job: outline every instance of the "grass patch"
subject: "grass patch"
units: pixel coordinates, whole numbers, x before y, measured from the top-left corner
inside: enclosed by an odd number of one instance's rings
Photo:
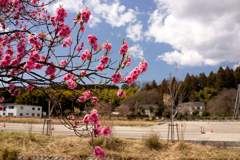
[[[149,149],[153,149],[157,150],[162,148],[162,143],[160,141],[160,133],[152,131],[150,133],[143,135],[143,142]]]
[[[128,139],[116,138],[111,136],[105,137],[94,138],[94,144],[101,147],[105,151],[107,158],[118,159],[165,159],[232,159],[239,159],[240,155],[240,148],[228,148],[218,147],[204,146],[197,144],[192,144],[183,142],[173,143],[167,143],[160,140],[160,134],[152,131],[141,140],[132,140]],[[90,138],[80,138],[75,136],[59,135],[54,135],[51,137],[45,135],[37,134],[33,134],[35,138],[30,138],[28,133],[18,132],[6,132],[0,131],[0,160],[9,159],[13,159],[18,154],[24,155],[26,159],[35,159],[34,157],[37,155],[52,155],[56,156],[63,157],[69,156],[68,160],[73,160],[76,158],[81,159],[85,159],[89,157],[95,157],[93,153],[94,151],[91,145]]]
[[[5,160],[16,160],[17,158],[18,153],[19,155],[19,151],[15,150],[16,149],[11,150],[8,148],[2,148],[1,151],[0,159]]]
[[[188,148],[185,142],[183,141],[179,141],[181,142],[178,142],[176,149],[179,150],[184,151],[182,150],[188,149]]]

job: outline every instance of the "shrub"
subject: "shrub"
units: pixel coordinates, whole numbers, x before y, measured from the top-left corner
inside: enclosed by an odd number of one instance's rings
[[[93,142],[95,146],[99,146],[105,148],[107,148],[109,150],[113,150],[117,151],[123,148],[124,146],[124,144],[122,140],[121,139],[109,136],[107,137],[99,137],[94,139]],[[91,140],[90,138],[89,143],[92,147],[92,139]]]
[[[180,141],[177,145],[176,149],[178,150],[182,150],[181,151],[188,148],[187,147],[187,146],[184,141]]]
[[[209,111],[208,113],[205,109],[202,113],[202,116],[205,117],[209,116]]]
[[[5,148],[2,150],[1,159],[6,160],[13,160],[17,159],[17,156],[19,152],[18,151],[13,149],[13,150],[10,151],[8,148]]]
[[[170,110],[165,110],[163,114],[163,117],[170,118],[171,112]]]
[[[194,116],[198,115],[200,113],[198,112],[200,111],[196,110],[191,114]]]
[[[163,148],[162,147],[162,145],[160,141],[160,134],[157,132],[152,131],[148,134],[143,135],[143,142],[148,148],[153,149],[155,150]]]
[[[176,119],[180,120],[183,116],[181,112],[178,112],[177,115]]]

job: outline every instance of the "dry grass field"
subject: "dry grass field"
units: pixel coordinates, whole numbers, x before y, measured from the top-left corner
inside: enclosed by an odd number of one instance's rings
[[[240,155],[240,148],[225,148],[217,147],[205,146],[194,144],[189,144],[182,141],[174,143],[168,143],[161,141],[157,141],[160,135],[157,133],[152,133],[148,135],[144,135],[142,140],[136,140],[124,139],[116,138],[112,136],[108,137],[100,137],[94,139],[94,143],[104,149],[107,157],[115,159],[229,159],[239,159]],[[88,157],[94,157],[93,153],[93,149],[91,146],[91,142],[89,138],[82,138],[74,136],[57,135],[53,135],[52,137],[35,133],[31,134],[20,132],[6,132],[0,131],[0,160],[5,158],[10,159],[16,155],[20,153],[25,155],[30,160],[32,156],[39,155],[48,155],[65,156],[67,155],[71,157],[70,159],[78,158],[79,159],[84,159]]]

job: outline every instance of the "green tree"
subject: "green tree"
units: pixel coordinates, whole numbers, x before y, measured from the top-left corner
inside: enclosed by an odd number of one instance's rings
[[[185,89],[186,95],[191,93],[192,90],[191,85],[192,81],[191,77],[187,72],[186,78],[185,76],[184,85],[187,87]]]
[[[162,84],[162,93],[167,93],[168,91],[168,87],[166,79],[163,79],[162,82],[161,86]]]
[[[216,74],[212,73],[214,72],[212,70],[207,78],[207,87],[211,88],[215,86],[216,80]]]
[[[200,73],[199,79],[200,89],[204,89],[205,86],[206,88],[207,84],[207,78],[204,72],[202,73]]]
[[[151,89],[157,88],[157,84],[156,84],[155,80],[153,80],[150,86],[151,86]]]
[[[150,90],[151,88],[151,87],[147,82],[144,89],[145,90]]]
[[[240,84],[240,66],[239,66],[235,69],[234,73],[235,83],[235,87],[239,86],[237,85]]]
[[[163,115],[164,109],[165,107],[163,102],[159,102],[161,103],[158,103],[158,108],[156,110],[156,115],[160,117]]]
[[[199,87],[198,83],[199,84],[197,75],[196,78],[193,74],[191,77],[191,91],[198,91],[199,89],[198,85]]]
[[[177,115],[176,119],[180,120],[180,119],[184,117],[182,113],[180,112],[178,112]]]
[[[121,89],[125,90],[129,88],[130,87],[126,84],[123,84],[121,87]]]
[[[198,109],[197,111],[196,109],[192,114],[193,116],[197,116],[199,113]]]
[[[225,86],[225,71],[220,65],[220,67],[217,73],[216,82],[215,86],[217,90],[220,90],[224,88]]]
[[[209,116],[209,111],[208,113],[205,109],[202,113],[202,116],[205,117]]]
[[[235,81],[234,77],[233,70],[231,69],[227,66],[225,70],[225,87],[228,88],[235,88]]]
[[[169,110],[165,110],[163,113],[163,117],[170,118],[171,114],[171,111]]]

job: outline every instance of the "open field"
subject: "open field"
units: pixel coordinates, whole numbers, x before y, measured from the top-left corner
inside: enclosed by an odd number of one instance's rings
[[[104,149],[107,157],[115,159],[227,159],[229,158],[234,159],[238,159],[240,156],[240,148],[226,148],[206,146],[199,145],[195,144],[191,144],[179,142],[174,144],[170,143],[168,144],[162,140],[160,148],[156,149],[150,149],[144,144],[142,140],[134,140],[110,137],[105,138],[101,138],[94,139],[94,143]],[[37,155],[45,155],[66,156],[70,156],[66,159],[70,160],[75,158],[82,159],[89,157],[94,157],[93,153],[93,149],[90,144],[90,138],[82,138],[74,136],[58,135],[54,135],[51,137],[35,133],[31,135],[27,133],[21,132],[8,132],[0,131],[0,159],[3,159],[3,156],[10,157],[19,154],[19,153],[24,154],[25,158],[28,159]]]

